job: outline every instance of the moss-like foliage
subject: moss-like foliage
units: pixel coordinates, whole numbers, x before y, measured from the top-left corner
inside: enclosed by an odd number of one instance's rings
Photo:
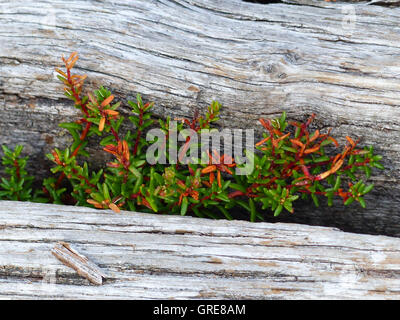
[[[203,217],[232,219],[231,209],[241,207],[248,211],[250,220],[264,219],[262,212],[271,212],[276,216],[284,210],[293,213],[293,202],[300,198],[311,197],[317,207],[320,197],[326,197],[329,205],[333,205],[333,197],[340,197],[346,206],[355,201],[365,208],[364,195],[372,190],[373,184],[366,184],[360,177],[370,178],[373,168],[384,169],[379,162],[382,156],[374,155],[372,147],[357,148],[358,142],[347,136],[347,143],[342,149],[329,132],[310,131],[310,126],[314,118],[314,114],[304,123],[288,121],[286,113],[277,119],[258,119],[264,128],[263,139],[255,144],[255,152],[246,151],[247,163],[238,163],[229,155],[220,153],[214,149],[206,149],[200,157],[206,157],[206,162],[187,161],[193,144],[194,136],[212,129],[213,122],[218,121],[221,105],[214,100],[203,115],[195,114],[192,119],[180,118],[176,126],[177,135],[189,129],[180,145],[172,146],[170,139],[172,121],[170,117],[158,121],[158,127],[164,135],[164,140],[146,134],[156,123],[151,114],[153,103],[144,103],[138,93],[136,101],[127,101],[133,112],[129,119],[134,128],[123,135],[119,132],[121,125],[125,120],[118,110],[120,102],[115,103],[115,96],[103,87],[86,95],[81,94],[86,76],[72,74],[72,69],[79,57],[75,52],[67,59],[63,58],[65,71],[57,69],[59,79],[65,84],[65,94],[81,112],[82,116],[79,120],[60,124],[61,128],[67,129],[73,138],[72,145],[63,150],[56,149],[46,156],[56,165],[50,170],[58,176],[45,179],[43,183],[44,198],[32,193],[31,186],[33,178],[28,176],[25,170],[26,158],[19,157],[23,147],[18,146],[14,152],[5,147],[3,162],[10,179],[2,179],[0,195],[2,199],[41,201],[60,203],[72,202],[77,205],[111,209],[116,212],[128,210],[184,215],[188,213]],[[91,170],[87,161],[81,159],[91,157],[86,148],[89,136],[101,136],[101,142],[104,152],[111,154],[114,160],[105,164],[104,168],[98,171]],[[157,145],[155,159],[164,157],[168,162],[149,162],[146,151]],[[173,160],[168,150],[176,150],[177,157]],[[69,187],[62,187],[66,178],[69,182]],[[237,173],[247,168],[246,174]]]

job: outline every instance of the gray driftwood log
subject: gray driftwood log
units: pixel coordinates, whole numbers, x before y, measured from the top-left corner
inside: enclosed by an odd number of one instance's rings
[[[50,164],[43,155],[55,147],[65,147],[70,137],[57,127],[58,123],[77,116],[76,110],[63,97],[62,85],[54,77],[54,67],[60,66],[60,56],[77,50],[81,57],[76,71],[89,74],[88,89],[94,89],[103,84],[125,101],[140,91],[146,100],[155,101],[157,116],[191,116],[196,108],[205,108],[213,98],[224,104],[221,127],[262,129],[256,122],[259,117],[276,117],[285,109],[291,119],[304,120],[314,111],[317,115],[316,127],[322,129],[333,128],[333,134],[343,142],[345,134],[361,139],[362,145],[374,145],[378,153],[384,154],[385,172],[374,172],[373,180],[377,188],[366,198],[368,207],[365,211],[355,205],[344,211],[343,207],[315,209],[307,203],[297,209],[295,215],[282,214],[280,220],[334,226],[353,231],[400,236],[400,141],[400,69],[399,58],[400,10],[396,1],[390,0],[348,3],[328,2],[317,0],[286,0],[282,3],[265,5],[233,0],[164,0],[156,1],[140,0],[84,1],[71,0],[55,1],[0,1],[0,143],[12,146],[18,143],[24,144],[26,153],[31,155],[30,170],[41,177],[47,175]],[[102,162],[105,154],[93,148],[96,161]],[[126,103],[121,109],[128,113]]]
[[[393,237],[348,233],[332,228],[280,223],[253,223],[241,221],[215,221],[190,217],[168,216],[130,212],[117,213],[79,207],[1,201],[0,206],[0,299],[154,299],[342,299],[400,299],[400,239]],[[58,241],[67,242],[99,267],[106,276],[101,286],[94,285],[55,258],[50,251]]]

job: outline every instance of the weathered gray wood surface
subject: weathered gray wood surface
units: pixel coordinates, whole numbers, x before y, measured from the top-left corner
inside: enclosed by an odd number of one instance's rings
[[[343,232],[332,228],[308,226],[297,224],[214,221],[198,218],[125,212],[119,214],[87,208],[2,201],[0,205],[0,299],[34,299],[38,298],[89,299],[151,299],[155,298],[172,299],[350,299],[400,299],[400,239],[385,236],[363,235]],[[101,286],[93,285],[60,262],[50,253],[57,241],[66,241],[101,268],[108,277]]]
[[[81,1],[71,0],[53,1],[0,1],[0,142],[11,146],[21,142],[32,157],[30,169],[41,177],[47,174],[50,164],[43,155],[54,147],[64,147],[69,140],[69,135],[59,131],[57,124],[77,115],[70,102],[63,99],[62,85],[54,77],[53,68],[60,65],[60,56],[77,50],[81,57],[77,70],[89,75],[88,90],[104,84],[125,101],[139,92],[156,103],[155,111],[160,116],[192,115],[195,108],[203,108],[213,99],[218,99],[224,106],[221,125],[227,127],[261,129],[255,120],[259,117],[274,117],[286,109],[291,119],[304,119],[313,112],[318,113],[316,125],[321,129],[334,128],[333,134],[343,141],[345,135],[361,138],[361,144],[376,146],[377,152],[383,154],[386,171],[374,173],[375,190],[367,199],[368,210],[355,205],[344,212],[341,205],[336,209],[314,209],[308,203],[297,209],[295,215],[281,214],[281,220],[336,226],[347,230],[400,236],[400,174],[400,64],[399,60],[400,8],[356,2],[353,7],[356,19],[353,27],[348,23],[351,10],[343,9],[343,3],[308,0],[292,0],[298,4],[255,4],[234,0],[171,0],[149,1],[145,0]],[[104,152],[93,150],[99,163],[104,159]],[[122,110],[129,111],[125,104]]]

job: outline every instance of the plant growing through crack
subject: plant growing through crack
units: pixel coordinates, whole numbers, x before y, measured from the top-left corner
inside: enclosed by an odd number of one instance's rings
[[[75,51],[67,59],[62,57],[65,70],[56,69],[59,79],[64,85],[64,93],[82,114],[78,120],[59,124],[73,137],[73,143],[63,150],[55,149],[46,156],[55,164],[51,171],[55,176],[44,179],[42,191],[32,194],[31,186],[33,178],[29,177],[24,169],[27,158],[19,158],[22,149],[19,145],[14,152],[4,146],[3,164],[10,179],[2,179],[0,195],[2,199],[42,201],[57,203],[72,203],[81,206],[90,206],[101,209],[138,211],[185,215],[189,213],[201,217],[232,219],[232,210],[241,207],[248,211],[250,220],[263,219],[263,212],[267,210],[277,216],[284,210],[294,213],[293,203],[300,198],[311,198],[315,205],[319,206],[319,198],[326,197],[328,205],[333,205],[334,196],[340,198],[346,206],[356,201],[365,208],[364,195],[372,190],[374,184],[367,184],[359,178],[362,173],[368,180],[374,168],[384,169],[380,162],[382,157],[374,154],[372,147],[358,148],[358,142],[347,136],[345,145],[341,150],[338,142],[327,132],[311,131],[310,126],[315,117],[314,113],[305,123],[289,121],[285,112],[279,119],[259,119],[264,130],[263,139],[255,144],[256,152],[246,151],[246,156],[252,164],[252,169],[245,175],[237,173],[244,166],[228,154],[221,154],[219,150],[209,148],[205,152],[206,162],[188,161],[195,136],[209,130],[219,118],[221,105],[214,100],[202,116],[196,111],[192,119],[180,118],[175,131],[179,133],[191,129],[180,146],[171,144],[171,117],[158,121],[158,127],[164,134],[164,140],[146,135],[157,123],[151,113],[153,103],[143,101],[139,93],[134,101],[127,101],[133,112],[127,119],[117,110],[121,104],[110,91],[103,87],[85,95],[83,89],[86,76],[73,74],[72,70],[79,57]],[[100,144],[105,152],[113,158],[100,170],[92,170],[85,158],[90,160],[90,155],[86,148],[91,136],[101,136]],[[166,157],[169,163],[148,162],[147,151],[158,143],[156,158]],[[121,125],[128,121],[135,129],[122,134]],[[177,150],[177,158],[173,160],[167,150]]]

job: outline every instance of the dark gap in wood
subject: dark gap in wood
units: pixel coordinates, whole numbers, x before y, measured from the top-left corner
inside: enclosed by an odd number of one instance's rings
[[[398,7],[400,5],[400,1],[381,0],[380,0],[373,0],[369,2],[366,4],[371,5],[375,5],[385,7]]]

